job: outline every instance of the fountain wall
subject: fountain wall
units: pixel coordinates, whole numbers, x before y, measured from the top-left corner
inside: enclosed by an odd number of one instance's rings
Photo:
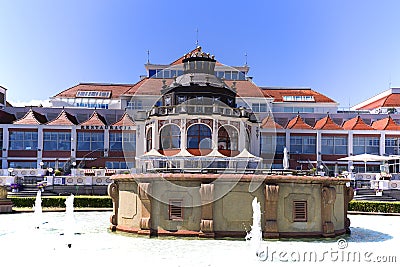
[[[352,189],[346,186],[347,179],[323,177],[311,177],[268,175],[227,175],[222,178],[217,175],[211,174],[135,174],[112,176],[113,183],[109,187],[109,195],[113,198],[114,212],[111,219],[111,229],[149,235],[171,235],[211,237],[244,237],[249,230],[252,223],[252,213],[251,204],[254,197],[258,198],[262,209],[261,224],[264,238],[295,237],[330,237],[345,234],[349,227],[349,221],[347,217],[347,205],[352,197]],[[262,181],[257,189],[250,192],[249,187],[255,178]],[[176,210],[171,204],[178,200],[181,206]],[[171,216],[171,212],[178,212],[178,218]]]

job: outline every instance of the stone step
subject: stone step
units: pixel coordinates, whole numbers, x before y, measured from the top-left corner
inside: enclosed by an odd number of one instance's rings
[[[398,201],[398,200],[392,197],[383,195],[384,196],[376,196],[375,194],[371,195],[373,194],[369,195],[358,195],[354,196],[354,200],[363,201],[361,200],[370,201],[390,201],[388,202]]]

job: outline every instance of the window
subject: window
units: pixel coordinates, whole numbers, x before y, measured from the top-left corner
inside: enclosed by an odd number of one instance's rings
[[[367,153],[368,154],[379,154],[379,137],[367,137],[359,136],[353,138],[353,154],[355,155]]]
[[[74,104],[78,107],[91,108],[108,109],[108,104],[100,103],[76,103]]]
[[[187,133],[187,147],[190,148],[211,149],[211,131],[209,127],[203,124],[195,124],[191,126],[190,126]]]
[[[69,132],[44,132],[43,141],[43,148],[44,150],[55,151],[69,151],[71,148],[71,133]]]
[[[315,101],[314,96],[283,96],[283,101],[289,101],[304,102],[308,102]]]
[[[37,132],[19,131],[11,131],[9,134],[9,149],[12,150],[36,150],[38,147],[38,136]]]
[[[9,162],[9,168],[21,168],[32,169],[36,169],[37,167],[37,162],[35,161],[18,162],[11,162],[13,161]]]
[[[134,110],[142,110],[143,108],[142,100],[135,100],[131,101],[128,101],[127,104],[127,109]]]
[[[153,128],[152,127],[148,129],[146,136],[146,148],[147,152],[151,150],[152,148],[152,130]]]
[[[400,153],[400,137],[386,137],[385,142],[385,153],[389,155],[399,155]]]
[[[236,129],[231,126],[224,126],[219,129],[218,134],[218,149],[225,150],[238,150],[238,133]]]
[[[296,222],[307,222],[307,201],[293,201],[293,221]]]
[[[306,107],[284,107],[283,110],[283,112],[290,113],[312,113],[314,112],[314,108]]]
[[[180,135],[180,129],[177,125],[171,124],[170,124],[163,127],[160,132],[160,149],[175,149],[180,148],[180,140],[181,142]]]
[[[104,133],[102,132],[78,132],[77,135],[77,150],[84,151],[91,151],[100,150],[104,148]]]
[[[105,168],[112,169],[128,169],[128,166],[126,162],[108,161],[107,161],[105,166],[107,167]]]
[[[321,154],[326,155],[347,155],[347,147],[348,141],[347,137],[331,136],[323,136],[321,139]]]
[[[182,204],[183,200],[179,199],[175,199],[177,200],[170,200],[169,203],[169,220],[183,220],[183,211]]]
[[[109,137],[109,147],[110,151],[135,151],[136,147],[136,136],[134,132],[110,132]]]
[[[283,154],[284,147],[286,146],[286,140],[285,136],[280,135],[276,136],[272,135],[261,135],[260,149],[261,153],[270,154],[275,153],[279,154]]]
[[[111,91],[79,91],[76,93],[76,97],[87,98],[85,97],[94,98],[110,98],[111,94]]]
[[[267,112],[267,104],[265,103],[253,103],[252,106],[252,111],[257,113],[260,112]]]
[[[291,136],[290,139],[290,152],[293,154],[315,154],[316,152],[316,137],[314,136]]]

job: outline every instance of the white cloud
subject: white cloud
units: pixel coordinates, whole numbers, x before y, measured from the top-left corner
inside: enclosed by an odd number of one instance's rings
[[[12,106],[17,107],[33,106],[37,106],[41,105],[44,107],[50,107],[50,100],[46,99],[48,100],[38,100],[22,101],[18,101],[8,100],[8,101]]]

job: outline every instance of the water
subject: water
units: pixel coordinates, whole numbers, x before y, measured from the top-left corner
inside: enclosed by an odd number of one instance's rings
[[[42,218],[42,210],[41,201],[42,203],[41,196],[41,190],[38,190],[36,197],[34,207],[33,205],[34,215],[34,224],[35,229],[39,229],[42,223],[43,223]]]
[[[74,195],[71,194],[71,195],[66,198],[65,203],[66,207],[64,225],[64,233],[63,233],[65,240],[65,244],[66,244],[69,249],[70,247],[71,249],[74,238],[75,233],[76,235],[75,229],[76,225],[74,215]]]
[[[258,202],[256,197],[252,200],[253,220],[250,232],[247,234],[245,239],[249,241],[251,245],[253,253],[258,256],[262,251],[263,249],[261,245],[262,243],[262,239],[261,218],[261,212],[260,203]]]
[[[114,266],[120,264],[156,266],[266,266],[273,264],[286,264],[285,259],[277,257],[278,253],[296,256],[300,253],[311,251],[318,253],[320,260],[326,250],[330,253],[341,252],[351,252],[370,253],[374,256],[397,256],[397,261],[400,261],[398,250],[400,243],[400,216],[376,216],[356,215],[350,216],[352,223],[352,236],[343,236],[347,241],[348,248],[339,249],[336,241],[340,238],[322,239],[312,239],[268,241],[264,240],[260,244],[268,258],[263,261],[256,257],[252,245],[244,240],[227,239],[223,240],[215,240],[192,238],[150,238],[120,233],[113,233],[108,230],[111,212],[74,212],[75,233],[82,233],[74,235],[71,249],[67,247],[64,239],[61,235],[65,230],[65,223],[68,216],[67,212],[44,212],[41,219],[48,222],[35,231],[27,227],[34,213],[0,214],[0,240],[1,264],[12,264],[32,266],[56,266],[67,266],[88,264],[88,266]],[[325,258],[322,264],[354,266],[354,262],[333,262]],[[270,261],[275,251],[273,263]],[[355,265],[365,265],[364,261]],[[301,262],[299,266],[307,265]]]

